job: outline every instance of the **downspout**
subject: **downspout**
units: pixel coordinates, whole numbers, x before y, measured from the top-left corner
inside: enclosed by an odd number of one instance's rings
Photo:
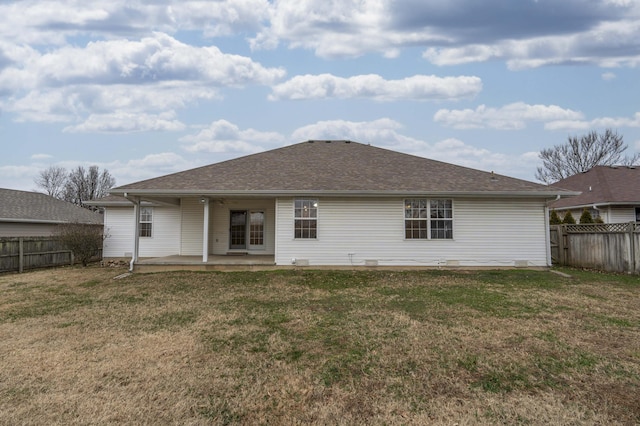
[[[592,206],[594,210],[598,210],[596,211],[600,212],[602,210],[595,204],[592,205]],[[599,212],[599,217],[602,219],[601,215],[600,214]],[[604,222],[604,219],[603,220]]]
[[[139,255],[139,251],[140,213],[140,206],[141,202],[140,197],[129,197],[127,193],[123,193],[124,197],[128,200],[133,203],[134,207],[134,218],[135,222],[134,227],[134,249],[132,254],[132,258],[130,262],[129,272],[133,272],[134,264],[138,261]]]

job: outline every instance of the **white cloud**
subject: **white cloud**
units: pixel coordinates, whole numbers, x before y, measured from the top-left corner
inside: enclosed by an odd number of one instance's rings
[[[63,131],[72,133],[83,132],[119,132],[123,133],[145,131],[176,131],[185,129],[185,125],[179,121],[174,119],[174,114],[171,113],[159,114],[131,113],[123,112],[118,112],[110,114],[91,114],[82,124],[65,127]]]
[[[603,80],[608,81],[613,80],[617,77],[615,73],[611,72],[606,72],[601,75]]]
[[[590,120],[565,120],[551,121],[545,124],[545,130],[566,130],[570,131],[587,130],[597,128],[621,128],[625,127],[634,128],[640,128],[640,112],[636,112],[634,116],[629,118],[625,117],[603,117]]]
[[[385,144],[391,144],[402,147],[408,147],[423,143],[422,142],[400,134],[399,131],[402,127],[400,123],[388,118],[383,118],[372,121],[365,121],[359,122],[340,120],[320,121],[313,124],[301,127],[295,130],[292,134],[292,141],[297,142],[308,140],[336,139],[341,140],[351,140],[364,143],[372,143],[385,140]]]
[[[504,60],[510,69],[515,70],[526,69],[559,64],[592,64],[603,67],[637,67],[640,63],[640,57],[635,48],[640,37],[640,20],[632,19],[613,22],[604,22],[586,31],[570,33],[563,35],[554,35],[525,38],[518,40],[511,39],[504,41],[497,40],[489,44],[464,44],[453,47],[428,47],[423,54],[424,58],[436,65],[455,65],[493,60]]]
[[[0,46],[0,51],[7,52],[8,65],[0,69],[0,93],[7,94],[0,99],[0,109],[15,114],[18,121],[64,122],[76,121],[82,124],[69,127],[70,131],[87,131],[94,130],[133,131],[153,129],[175,130],[181,127],[175,122],[149,120],[150,116],[166,113],[173,114],[199,100],[219,98],[218,87],[242,87],[248,85],[270,85],[285,75],[281,68],[266,68],[247,57],[222,53],[217,47],[197,47],[186,45],[165,34],[156,33],[139,41],[119,40],[93,42],[82,48],[68,46],[43,54],[31,49]],[[140,127],[116,125],[111,126],[99,117],[104,114],[132,117],[131,124],[139,123]],[[133,114],[141,114],[133,119]]]
[[[192,160],[186,159],[180,155],[172,152],[162,152],[145,155],[143,158],[133,158],[127,161],[92,162],[80,161],[69,161],[59,162],[57,165],[64,167],[69,171],[80,165],[87,167],[91,165],[96,165],[101,169],[108,170],[111,175],[116,179],[116,187],[129,183],[137,181],[156,177],[197,167],[202,165],[202,160],[198,158]]]
[[[72,0],[60,0],[55,2],[49,1],[17,1],[0,3],[0,38],[18,43],[55,44],[61,45],[66,43],[67,39],[79,34],[110,35],[114,34],[145,35],[152,31],[160,31],[172,33],[182,30],[202,30],[206,36],[215,36],[228,35],[233,33],[259,30],[261,23],[269,17],[270,7],[268,0],[219,0],[215,2],[199,0],[195,1],[183,0],[146,1],[138,0],[94,0],[87,2]]]
[[[474,110],[470,109],[458,110],[441,109],[434,114],[434,121],[448,127],[460,129],[489,128],[501,130],[513,130],[525,128],[528,122],[548,122],[560,120],[574,120],[583,118],[583,113],[553,105],[530,105],[519,102],[496,108],[491,108],[481,105]]]
[[[285,138],[280,134],[276,132],[263,132],[253,129],[241,129],[236,125],[225,120],[218,120],[211,123],[207,128],[200,130],[197,134],[185,136],[179,139],[181,142],[185,143],[184,148],[186,151],[194,153],[198,152],[221,153],[225,152],[252,153],[263,151],[266,147],[270,148],[274,146],[284,144]]]
[[[144,179],[152,178],[189,169],[201,165],[201,163],[194,161],[190,161],[175,153],[171,152],[164,152],[162,153],[150,154],[138,159],[132,159],[126,162],[122,162],[118,161],[109,163],[105,163],[102,167],[107,168],[117,181],[117,185],[122,185],[132,182]]]
[[[289,99],[296,100],[304,99],[345,98],[368,98],[380,101],[413,100],[453,100],[476,96],[482,89],[482,82],[480,78],[473,76],[445,77],[418,75],[399,80],[386,80],[377,74],[361,75],[348,78],[339,77],[329,74],[307,75],[297,76],[273,87],[273,91],[269,98],[271,100]]]
[[[482,148],[467,144],[457,139],[447,139],[435,142],[429,142],[411,137],[402,134],[402,125],[397,121],[387,118],[366,122],[357,122],[340,120],[328,121],[322,121],[302,127],[294,131],[291,138],[294,143],[310,139],[346,139],[433,159],[473,168],[489,171],[493,170],[497,173],[531,180],[534,175],[537,161],[537,153],[525,153],[521,155],[510,155],[498,153]]]
[[[29,165],[16,165],[0,166],[0,188],[14,189],[28,191],[33,191],[36,187],[34,180],[41,168],[33,164]]]
[[[52,155],[43,153],[38,153],[40,154],[33,154],[30,158],[33,160],[45,160],[49,159],[53,157]]]
[[[90,42],[84,47],[65,46],[44,54],[37,54],[33,50],[29,51],[29,61],[21,67],[17,65],[10,66],[0,73],[0,81],[26,89],[38,87],[55,87],[64,85],[97,84],[105,85],[122,84],[151,84],[163,81],[193,81],[218,86],[234,86],[239,87],[249,84],[270,84],[284,76],[284,71],[280,68],[266,68],[247,57],[223,53],[216,46],[200,47],[188,45],[162,33],[155,33],[138,41],[131,41],[126,39]],[[17,52],[13,54],[25,56],[26,52]],[[9,74],[12,78],[4,77],[5,73]]]
[[[320,57],[348,57],[359,56],[369,51],[376,51],[392,57],[397,54],[396,49],[399,45],[395,39],[398,35],[380,30],[388,26],[387,2],[379,0],[341,1],[297,0],[299,1],[280,1],[273,4],[269,24],[251,40],[251,48],[273,48],[282,40],[286,41],[291,48],[313,49]]]

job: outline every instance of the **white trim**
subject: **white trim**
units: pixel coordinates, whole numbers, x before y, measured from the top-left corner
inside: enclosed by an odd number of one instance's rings
[[[200,200],[203,204],[204,213],[203,226],[203,240],[202,245],[203,249],[202,258],[203,263],[206,263],[208,261],[209,229],[209,204],[210,206],[209,198],[204,197]]]
[[[315,191],[303,191],[309,197],[331,196],[336,197],[397,197],[400,192],[405,197],[418,197],[453,198],[465,197],[480,198],[494,198],[498,197],[513,198],[535,198],[554,199],[558,196],[564,197],[580,195],[580,191],[568,191],[564,190],[548,191],[533,190],[505,191],[437,191],[412,190],[408,191],[400,190],[387,191],[365,190],[319,190]],[[148,190],[124,189],[110,191],[112,195],[128,194],[151,197],[173,197],[177,196],[184,197],[208,196],[213,197],[244,197],[249,198],[262,197],[297,197],[301,195],[301,190],[189,190]]]

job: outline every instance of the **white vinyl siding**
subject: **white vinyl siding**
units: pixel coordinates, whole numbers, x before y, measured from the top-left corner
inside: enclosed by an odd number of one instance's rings
[[[601,219],[606,223],[627,223],[635,220],[635,207],[602,206],[599,209]],[[570,211],[578,224],[583,210],[583,209],[575,209]],[[561,221],[563,218],[566,211],[558,211]]]
[[[133,252],[134,240],[133,241],[135,231],[134,222],[135,220],[133,207],[106,207],[104,210],[104,230],[106,237],[103,244],[103,257],[108,258],[116,258],[131,257]]]
[[[635,211],[635,207],[613,207],[613,205],[610,209],[610,223],[620,223],[635,222],[636,218]]]
[[[438,240],[405,240],[404,217],[404,197],[395,199],[358,198],[354,199],[330,198],[319,198],[322,213],[318,220],[318,235],[316,240],[294,240],[293,219],[293,198],[278,199],[278,211],[276,264],[289,266],[294,259],[308,265],[363,265],[367,264],[413,266],[459,265],[464,266],[521,266],[524,262],[528,266],[547,266],[545,203],[541,200],[519,200],[453,199],[454,211],[453,217],[454,239]]]
[[[180,237],[180,207],[153,207],[153,230],[152,237],[140,238],[139,257],[158,257],[178,254]],[[104,242],[103,257],[108,258],[119,258],[132,256],[134,244],[135,220],[133,207],[106,207],[104,215],[104,226],[107,237]]]
[[[182,201],[182,212],[181,216],[182,226],[182,232],[180,242],[180,255],[187,256],[202,256],[203,246],[204,212],[204,207],[199,198],[184,198]]]

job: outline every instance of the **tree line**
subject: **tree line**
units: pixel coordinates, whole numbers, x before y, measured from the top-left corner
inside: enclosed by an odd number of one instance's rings
[[[115,185],[116,182],[107,169],[100,171],[99,166],[93,165],[87,168],[80,166],[68,172],[64,167],[52,166],[40,172],[34,181],[40,191],[58,199],[64,200],[85,208],[91,208],[85,202],[106,196],[111,188]]]

